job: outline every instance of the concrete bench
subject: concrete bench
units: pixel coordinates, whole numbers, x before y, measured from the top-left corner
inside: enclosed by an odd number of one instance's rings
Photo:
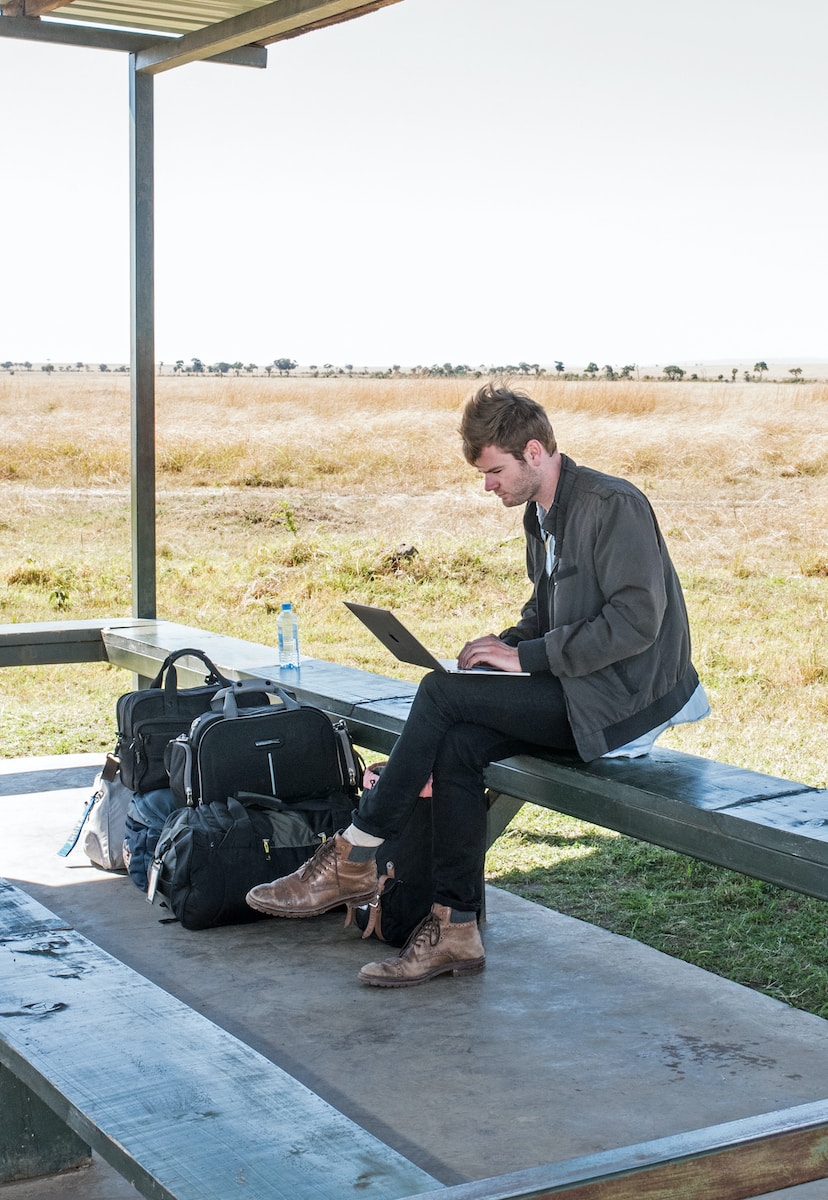
[[[646,760],[606,760],[585,764],[573,757],[537,754],[514,757],[491,765],[486,779],[496,799],[490,811],[490,843],[497,838],[524,802],[532,803],[815,897],[828,900],[828,791],[657,746]],[[0,665],[77,661],[107,661],[132,672],[139,683],[153,677],[168,652],[188,647],[201,648],[231,678],[267,677],[280,681],[304,701],[316,705],[337,719],[345,718],[358,744],[381,755],[389,753],[404,723],[417,687],[411,683],[316,659],[304,659],[300,671],[280,672],[274,647],[165,621],[124,618],[96,621],[0,626]],[[204,680],[198,660],[177,664],[183,687]]]
[[[101,638],[102,628],[115,622],[92,619],[84,621],[29,623],[12,624],[0,626],[0,666],[21,666],[92,661],[107,661],[106,649]]]
[[[636,760],[603,759],[586,764],[573,757],[538,754],[518,756],[490,765],[486,780],[497,798],[490,810],[490,843],[500,834],[524,802],[533,803],[806,894],[828,900],[828,791],[657,746],[648,758]],[[109,661],[145,677],[154,675],[168,651],[194,645],[202,649],[232,678],[264,676],[281,682],[299,697],[337,718],[345,718],[358,744],[384,755],[390,751],[405,721],[416,688],[413,684],[320,660],[304,659],[300,671],[279,671],[274,648],[165,622],[114,623],[101,634]],[[203,676],[196,669],[190,678],[194,682]]]
[[[88,1161],[92,1147],[144,1196],[177,1200],[341,1200],[346,1197],[392,1200],[441,1188],[437,1181],[334,1109],[263,1056],[88,941],[23,892],[2,879],[0,895],[0,1182],[49,1174]]]

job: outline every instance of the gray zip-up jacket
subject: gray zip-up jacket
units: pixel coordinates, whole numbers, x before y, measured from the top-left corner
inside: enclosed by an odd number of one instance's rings
[[[564,455],[554,503],[544,519],[544,531],[555,536],[552,576],[546,571],[546,554],[534,501],[527,504],[524,517],[528,574],[534,589],[517,625],[499,635],[508,644],[518,647],[521,667],[531,673],[550,671],[560,679],[578,752],[584,760],[591,760],[652,730],[681,710],[699,683],[691,661],[689,624],[681,586],[648,500],[632,483],[583,467]]]

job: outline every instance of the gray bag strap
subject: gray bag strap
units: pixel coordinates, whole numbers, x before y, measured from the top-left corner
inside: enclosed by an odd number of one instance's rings
[[[342,719],[333,723],[333,727],[335,734],[338,739],[345,779],[343,780],[350,788],[354,789],[358,786],[359,778],[356,756],[346,722]]]
[[[269,680],[257,680],[253,679],[235,683],[231,687],[222,689],[214,696],[211,702],[211,708],[215,711],[221,712],[226,719],[236,719],[239,715],[238,696],[254,692],[277,696],[283,705],[285,709],[299,709],[303,706],[292,696],[277,684]]]

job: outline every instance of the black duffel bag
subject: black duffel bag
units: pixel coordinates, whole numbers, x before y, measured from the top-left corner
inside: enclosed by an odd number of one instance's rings
[[[255,920],[263,915],[247,906],[244,896],[254,886],[291,873],[310,858],[323,840],[350,823],[351,807],[347,797],[341,796],[337,807],[328,797],[289,804],[265,795],[241,792],[237,797],[180,809],[170,815],[159,837],[150,874],[147,898],[151,901],[160,895],[184,928],[194,930]]]
[[[326,797],[335,805],[348,796],[352,808],[358,797],[359,765],[345,721],[332,722],[322,710],[300,702],[275,683],[251,681],[236,684],[215,694],[209,711],[195,719],[190,728],[168,743],[165,758],[170,786],[179,804],[195,805],[223,800],[242,791],[275,796],[288,803]]]
[[[210,710],[212,700],[219,690],[234,686],[200,649],[186,648],[168,654],[148,688],[126,693],[119,698],[116,705],[117,732],[116,756],[120,761],[120,780],[133,792],[145,792],[169,786],[164,759],[164,752],[168,742],[187,730],[195,718]],[[186,655],[203,662],[206,672],[204,685],[179,690],[175,662]],[[240,704],[260,705],[268,702],[266,693],[250,691],[238,699]]]

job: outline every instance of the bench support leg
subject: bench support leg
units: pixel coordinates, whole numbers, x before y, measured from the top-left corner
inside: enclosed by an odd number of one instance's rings
[[[486,792],[487,806],[487,849],[491,847],[523,805],[523,801],[499,793],[490,788]],[[484,888],[483,903],[480,916],[481,921],[485,921],[486,917],[485,890]]]
[[[0,1184],[52,1174],[91,1164],[91,1150],[89,1146],[4,1066],[0,1065]]]
[[[491,847],[504,831],[523,806],[524,802],[513,797],[497,792],[490,788],[487,793],[488,809],[487,846]]]

